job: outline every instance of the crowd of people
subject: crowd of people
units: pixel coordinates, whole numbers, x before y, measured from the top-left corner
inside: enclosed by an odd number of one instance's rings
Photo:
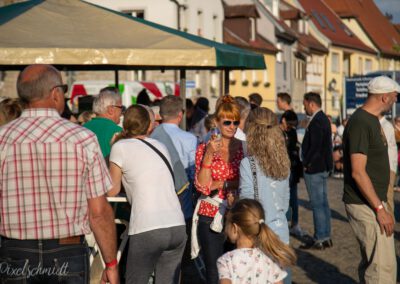
[[[105,87],[94,99],[92,112],[84,112],[76,119],[63,117],[67,89],[58,70],[51,66],[38,64],[26,67],[19,75],[17,82],[18,99],[6,99],[0,102],[0,161],[1,165],[0,208],[0,239],[1,279],[32,283],[88,283],[90,270],[86,235],[93,233],[105,264],[101,282],[148,283],[153,274],[155,283],[186,283],[184,267],[199,257],[205,264],[205,283],[292,283],[291,267],[296,263],[296,256],[288,241],[291,233],[303,241],[300,249],[324,250],[333,247],[327,191],[327,179],[334,169],[344,174],[344,201],[349,222],[361,247],[360,281],[371,283],[396,283],[396,264],[393,235],[393,194],[398,163],[397,154],[393,149],[400,140],[400,119],[396,119],[393,127],[383,116],[392,106],[400,89],[396,82],[386,77],[376,77],[368,85],[369,95],[365,103],[340,127],[334,128],[329,118],[321,109],[322,102],[319,94],[311,92],[304,94],[303,105],[309,118],[300,144],[297,131],[299,120],[291,105],[291,96],[285,92],[277,94],[277,108],[283,112],[279,115],[262,106],[262,97],[255,93],[246,98],[226,95],[219,98],[211,115],[207,98],[199,98],[195,104],[175,96],[167,96],[153,104],[142,91],[138,103],[125,109],[117,88]],[[125,257],[120,263],[117,259],[117,235],[114,212],[106,197],[125,196],[129,204],[127,215],[129,241]],[[312,237],[305,234],[299,226],[297,186],[302,176],[305,182],[313,214],[314,232]],[[126,266],[122,276],[118,265]],[[179,128],[184,122],[186,129]]]

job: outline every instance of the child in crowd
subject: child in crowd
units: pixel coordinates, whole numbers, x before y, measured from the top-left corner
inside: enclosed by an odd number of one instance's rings
[[[282,283],[287,274],[283,268],[295,264],[296,258],[294,251],[287,245],[280,241],[279,237],[272,232],[264,222],[265,217],[263,207],[258,201],[251,199],[242,199],[237,202],[229,212],[227,216],[225,231],[230,241],[236,244],[237,249],[229,252],[220,257],[217,262],[220,284],[249,283],[253,284],[262,283]]]

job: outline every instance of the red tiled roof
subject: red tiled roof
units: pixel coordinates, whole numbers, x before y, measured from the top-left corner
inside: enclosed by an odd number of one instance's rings
[[[393,24],[393,25],[399,34],[400,34],[400,24]]]
[[[374,54],[376,53],[375,51],[364,44],[357,36],[350,32],[347,28],[342,22],[338,15],[321,0],[299,0],[299,2],[307,13],[311,16],[311,19],[320,32],[330,39],[333,45],[362,51]]]
[[[245,5],[224,5],[224,10],[225,18],[248,17],[257,18],[259,18],[259,15],[256,7],[252,4],[247,4]]]
[[[231,44],[236,46],[253,50],[265,53],[272,53],[274,54],[278,52],[278,49],[271,43],[266,39],[260,35],[258,33],[256,36],[256,40],[248,42],[241,38],[236,34],[228,28],[224,27],[223,34],[224,39],[224,43]]]
[[[371,40],[383,55],[400,57],[400,51],[396,51],[393,46],[400,45],[400,34],[390,22],[382,13],[375,4],[373,0],[325,0],[326,3],[337,13],[342,17],[353,17],[357,20]]]
[[[279,13],[281,19],[285,20],[298,19],[300,17],[300,13],[298,11],[294,10],[280,10]]]
[[[288,37],[293,41],[298,39],[298,35],[296,31],[288,26],[284,21],[285,20],[277,19],[276,19],[277,21],[281,26],[284,30],[284,32],[280,34],[283,35],[284,37]]]
[[[329,49],[327,48],[322,44],[315,38],[312,35],[300,34],[299,41],[300,45],[303,47],[303,51],[307,53],[325,54],[329,53]]]
[[[279,14],[280,18],[284,20],[297,19],[301,18],[302,15],[306,15],[301,10],[287,2],[288,1],[281,0],[279,3]]]

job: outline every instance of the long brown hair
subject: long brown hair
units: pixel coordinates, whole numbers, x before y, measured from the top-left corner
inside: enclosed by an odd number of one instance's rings
[[[263,107],[259,107],[252,110],[249,115],[246,122],[245,127],[246,138],[248,150],[248,154],[255,157],[264,174],[269,177],[280,180],[284,179],[289,176],[290,166],[290,161],[288,156],[284,134],[280,128],[279,128],[277,116],[269,109]]]
[[[236,224],[246,236],[253,240],[255,247],[257,247],[273,260],[283,267],[294,265],[296,261],[296,256],[294,250],[282,242],[276,234],[264,223],[265,217],[264,211],[262,205],[257,201],[253,199],[241,199],[235,203],[233,207],[229,212],[227,216],[227,221]]]
[[[147,109],[140,105],[133,105],[128,108],[124,114],[123,125],[123,131],[116,136],[115,142],[116,142],[122,139],[132,138],[136,136],[142,135],[146,135],[150,125],[151,121],[150,115]]]

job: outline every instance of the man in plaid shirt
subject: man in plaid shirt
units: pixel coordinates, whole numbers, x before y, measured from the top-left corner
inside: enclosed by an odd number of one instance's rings
[[[67,85],[63,85],[60,73],[51,65],[30,65],[20,73],[17,82],[18,95],[27,105],[21,117],[0,128],[0,282],[11,280],[19,282],[58,283],[89,283],[89,265],[88,250],[84,235],[93,232],[106,264],[106,268],[103,273],[103,281],[114,283],[119,282],[116,255],[116,236],[113,211],[106,199],[106,194],[112,185],[108,171],[95,135],[89,131],[60,117],[64,107],[64,95],[67,91]]]

